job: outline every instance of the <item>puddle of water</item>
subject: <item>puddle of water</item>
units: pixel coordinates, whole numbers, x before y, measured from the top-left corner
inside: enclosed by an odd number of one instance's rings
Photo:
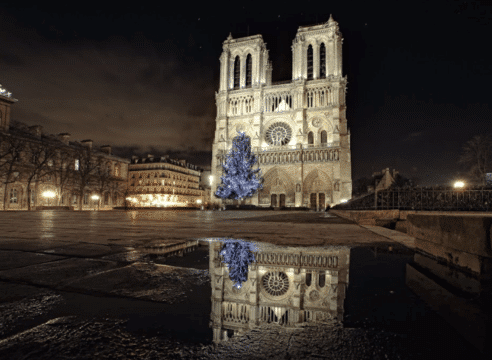
[[[484,285],[479,281],[453,271],[399,244],[389,244],[367,247],[328,246],[324,247],[291,247],[252,242],[257,249],[254,253],[256,261],[248,266],[247,280],[237,289],[229,276],[229,269],[220,254],[226,239],[201,239],[202,241],[192,251],[184,252],[179,256],[159,253],[150,254],[140,253],[139,261],[147,261],[170,266],[208,270],[211,281],[201,285],[192,285],[187,288],[181,302],[171,304],[85,293],[62,292],[66,302],[54,310],[56,316],[78,315],[86,317],[127,319],[127,331],[144,336],[166,336],[184,343],[225,343],[229,337],[236,337],[264,324],[277,324],[284,328],[295,328],[304,323],[319,323],[338,322],[345,328],[373,328],[403,335],[411,344],[412,355],[422,358],[473,359],[484,358],[477,349],[489,350],[485,341],[492,328],[485,322],[490,315],[482,296]],[[445,293],[454,288],[462,287],[461,292]],[[137,251],[130,251],[129,259],[137,255]],[[441,308],[449,318],[437,313]],[[460,324],[461,328],[449,324]]]

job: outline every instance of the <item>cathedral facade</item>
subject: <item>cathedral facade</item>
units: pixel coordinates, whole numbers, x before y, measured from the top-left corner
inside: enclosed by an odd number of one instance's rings
[[[259,206],[288,207],[298,207],[302,206],[320,209],[352,198],[352,187],[350,151],[350,132],[347,126],[345,99],[347,78],[342,76],[342,38],[337,23],[331,16],[326,24],[298,28],[292,47],[293,57],[292,80],[272,85],[272,67],[267,49],[261,35],[233,39],[231,34],[223,44],[223,50],[220,60],[220,86],[216,96],[217,114],[212,163],[212,202],[220,204],[227,202],[217,198],[213,194],[221,182],[222,166],[232,146],[233,138],[238,135],[238,131],[244,131],[249,138],[252,149],[258,160],[257,164],[264,179],[263,186],[252,198],[246,199],[245,203]]]
[[[240,335],[263,324],[273,323],[286,328],[292,328],[302,323],[313,322],[328,322],[332,320],[343,321],[344,304],[349,281],[350,247],[336,246],[327,248],[275,246],[264,242],[255,254],[255,262],[248,266],[247,279],[238,290],[230,278],[228,265],[223,262],[224,258],[220,254],[223,244],[219,240],[209,244],[209,257],[212,292],[212,305],[210,326],[213,330],[213,342],[219,343],[235,335]]]

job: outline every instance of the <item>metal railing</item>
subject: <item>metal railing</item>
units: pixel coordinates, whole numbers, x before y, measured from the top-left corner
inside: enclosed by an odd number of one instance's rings
[[[492,211],[492,188],[486,188],[461,190],[425,188],[415,188],[411,189],[393,188],[394,189],[381,190],[346,203],[337,205],[335,209],[346,210],[411,210],[434,211]]]

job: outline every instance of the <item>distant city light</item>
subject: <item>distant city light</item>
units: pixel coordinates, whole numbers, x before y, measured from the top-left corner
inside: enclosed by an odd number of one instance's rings
[[[454,187],[457,188],[463,188],[465,185],[463,181],[457,181],[454,183]]]

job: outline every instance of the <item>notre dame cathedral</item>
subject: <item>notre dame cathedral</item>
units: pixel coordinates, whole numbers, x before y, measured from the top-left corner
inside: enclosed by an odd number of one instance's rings
[[[320,248],[311,247],[301,248],[274,245],[266,243],[258,244],[258,250],[255,255],[255,262],[248,266],[247,279],[238,290],[230,279],[228,266],[223,262],[224,258],[220,253],[223,244],[219,241],[212,241],[209,246],[209,258],[212,293],[212,305],[210,326],[213,330],[213,341],[217,343],[227,340],[230,336],[241,335],[262,324],[273,323],[289,329],[305,322],[326,322],[332,320],[342,321],[344,316],[344,303],[349,282],[350,248],[345,246],[336,246]]]
[[[217,114],[212,163],[212,202],[221,204],[222,200],[213,195],[221,181],[222,167],[237,131],[244,131],[249,138],[253,152],[257,157],[264,181],[262,190],[244,203],[262,206],[310,207],[323,210],[328,204],[333,205],[351,198],[352,190],[350,147],[350,132],[347,127],[345,98],[347,78],[342,76],[342,37],[337,24],[330,15],[328,22],[320,25],[299,27],[292,46],[293,57],[292,80],[287,82],[271,83],[272,67],[266,47],[261,35],[233,39],[231,34],[223,44],[223,50],[220,60],[220,88],[216,96]]]

